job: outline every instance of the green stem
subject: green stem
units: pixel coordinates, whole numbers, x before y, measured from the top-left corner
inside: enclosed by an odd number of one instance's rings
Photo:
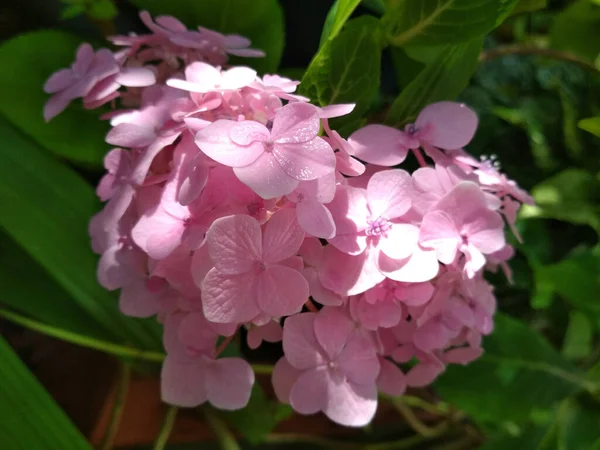
[[[233,435],[224,422],[210,411],[207,407],[203,409],[206,420],[216,437],[222,450],[241,450],[241,448]]]
[[[397,397],[397,399],[403,402],[407,406],[415,408],[419,408],[423,410],[432,414],[445,416],[450,414],[450,405],[444,402],[440,402],[436,404],[427,401],[421,398],[416,396],[406,395],[402,395],[401,397]],[[382,394],[380,394],[382,398],[384,398],[391,402],[396,398]]]
[[[168,442],[177,414],[178,408],[170,405],[166,413],[164,421],[159,434],[156,440],[154,445],[153,450],[163,450]]]
[[[307,434],[286,433],[284,434],[271,434],[265,437],[265,443],[278,444],[300,444],[302,443],[311,444],[326,448],[330,448],[334,450],[363,450],[365,447],[359,444],[321,437]]]
[[[102,445],[101,450],[111,450],[114,446],[114,442],[117,435],[123,414],[127,392],[129,387],[131,371],[128,365],[124,363],[121,363],[120,368],[119,383],[116,394],[115,403],[112,412],[110,423]]]
[[[265,374],[269,375],[273,373],[273,368],[275,367],[271,365],[259,364],[252,364],[253,371],[257,374]]]
[[[135,348],[104,341],[93,338],[42,323],[28,318],[16,313],[5,310],[0,310],[0,316],[12,322],[27,328],[67,342],[101,351],[113,355],[123,357],[129,357],[135,359],[156,362],[162,362],[166,356],[162,353],[151,351],[146,351]]]
[[[395,407],[405,419],[408,424],[419,434],[425,437],[430,438],[438,435],[439,433],[437,430],[426,425],[415,415],[411,408],[404,404],[401,397],[392,399],[392,403]]]

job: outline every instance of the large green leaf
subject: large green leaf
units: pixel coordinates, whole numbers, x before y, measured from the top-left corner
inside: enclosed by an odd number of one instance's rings
[[[422,108],[429,104],[437,101],[454,99],[467,85],[470,78],[475,70],[482,45],[482,40],[478,38],[467,43],[449,47],[440,53],[438,57],[426,66],[401,93],[393,103],[386,119],[387,124],[399,126],[414,118]]]
[[[557,16],[552,25],[550,32],[550,47],[554,49],[570,52],[592,63],[596,60],[600,52],[600,13],[600,5],[594,3],[590,0],[578,0]]]
[[[532,190],[532,195],[536,202],[536,206],[525,205],[520,212],[521,218],[551,218],[573,223],[588,225],[600,232],[600,182],[591,174],[584,170],[572,168],[565,170],[535,186]]]
[[[397,0],[382,18],[389,43],[398,46],[402,46],[408,43],[422,45],[457,44],[485,35],[501,23],[507,16],[518,0]]]
[[[569,362],[559,355],[543,337],[518,320],[498,313],[495,319],[495,330],[484,342],[485,353],[480,359],[464,367],[452,366],[436,381],[435,386],[444,399],[481,421],[516,421],[526,419],[534,408],[546,408],[582,389],[596,390],[600,384],[588,379]]]
[[[91,450],[92,448],[83,436],[21,361],[0,335],[0,397],[1,401],[0,412],[0,448],[8,450],[51,450],[58,449],[81,450]]]
[[[593,336],[593,325],[590,317],[580,311],[574,310],[570,313],[568,326],[563,343],[562,354],[568,359],[581,359],[586,357],[592,352]]]
[[[578,127],[600,138],[600,117],[589,118],[583,119],[578,122]]]
[[[356,103],[356,108],[347,120],[358,118],[367,111],[377,95],[379,89],[381,57],[382,52],[379,25],[379,21],[373,17],[364,16],[348,22],[340,34],[334,39],[326,43],[314,57],[303,78],[300,87],[300,92],[309,97],[316,103],[322,106],[337,103]]]
[[[0,285],[2,289],[0,296],[0,304],[7,305],[44,323],[50,324],[73,332],[101,339],[109,339],[113,337],[113,333],[108,331],[74,301],[66,290],[56,283],[40,265],[0,229]]]
[[[361,2],[361,0],[336,0],[328,13],[321,36],[320,46],[324,45],[327,41],[336,37],[339,33],[344,25],[351,15],[354,10]]]
[[[131,0],[135,5],[142,9],[146,9],[153,15],[173,15],[191,28],[199,25],[210,28],[222,33],[235,33],[240,34],[252,40],[252,47],[263,50],[266,54],[266,58],[245,58],[238,60],[241,64],[251,66],[263,73],[275,71],[278,67],[283,50],[284,42],[284,24],[282,10],[277,0]]]
[[[80,38],[61,31],[51,30],[44,30],[21,35],[0,45],[0,58],[3,62],[4,70],[0,71],[0,114],[46,149],[75,162],[87,165],[101,165],[103,158],[109,147],[104,142],[105,135],[108,130],[108,124],[104,121],[99,120],[97,111],[85,111],[79,100],[74,101],[68,109],[47,124],[44,120],[42,114],[44,103],[51,97],[43,92],[44,82],[53,72],[61,68],[70,66],[74,59],[77,46],[81,43]]]
[[[84,310],[117,339],[123,339],[144,349],[157,348],[159,341],[159,329],[124,316],[118,310],[116,296],[109,293],[99,286],[95,278],[97,258],[91,251],[87,228],[89,219],[97,210],[99,206],[93,189],[73,171],[59,162],[0,118],[0,133],[2,140],[0,147],[0,211],[0,226],[45,269],[72,298]]]

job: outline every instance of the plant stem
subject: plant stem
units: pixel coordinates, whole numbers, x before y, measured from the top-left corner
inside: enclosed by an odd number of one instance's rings
[[[0,310],[0,316],[12,322],[27,328],[55,338],[81,346],[90,348],[121,357],[129,357],[133,359],[150,361],[155,362],[161,362],[166,358],[164,354],[158,352],[141,350],[136,348],[121,345],[96,339],[36,321],[10,311],[4,310]]]
[[[253,364],[251,365],[253,370],[256,374],[266,374],[268,375],[272,374],[274,366],[270,365],[262,364]]]
[[[165,415],[164,421],[159,434],[156,440],[154,445],[153,450],[163,450],[167,443],[177,416],[178,408],[170,405]]]
[[[419,434],[423,436],[428,438],[436,436],[440,433],[437,430],[426,425],[415,415],[411,408],[405,405],[402,401],[402,397],[392,398],[392,403],[396,409],[400,412],[405,419],[408,424]]]
[[[306,301],[305,305],[309,311],[313,312],[317,312],[319,311],[315,304],[312,302],[310,298]]]
[[[321,447],[328,448],[335,450],[363,450],[365,447],[359,444],[321,437],[307,434],[293,433],[286,433],[284,434],[271,434],[266,437],[265,442],[275,444],[284,444],[303,443],[317,445]]]
[[[204,413],[206,420],[216,437],[222,450],[241,450],[241,449],[235,438],[224,422],[210,411],[208,408],[203,408]]]
[[[227,347],[229,344],[233,339],[235,335],[236,334],[233,335],[228,337],[223,340],[218,347],[215,352],[215,358],[219,356]]]
[[[440,402],[436,404],[427,401],[419,397],[410,395],[402,395],[400,398],[402,402],[406,405],[410,407],[414,407],[419,408],[432,414],[440,415],[445,416],[450,414],[450,406],[444,402]],[[389,396],[380,394],[380,396],[390,401],[394,401],[394,397]]]
[[[568,62],[575,64],[586,70],[591,71],[597,74],[600,74],[600,70],[593,64],[581,59],[572,53],[560,51],[552,49],[515,44],[515,45],[498,46],[498,47],[482,52],[479,58],[480,62],[484,62],[501,57],[512,55],[535,55],[557,60]]]
[[[127,394],[129,386],[131,373],[128,365],[122,362],[120,366],[119,383],[116,394],[115,403],[113,407],[110,423],[102,445],[101,450],[111,450],[114,446],[114,442],[117,435],[123,414]]]

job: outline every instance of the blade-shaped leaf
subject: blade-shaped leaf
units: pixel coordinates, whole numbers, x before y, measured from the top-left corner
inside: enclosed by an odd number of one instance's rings
[[[17,450],[52,449],[91,450],[92,448],[83,436],[21,361],[2,337],[0,336],[0,396],[1,401],[0,414],[0,448]]]
[[[351,15],[354,10],[361,2],[361,0],[336,0],[328,13],[321,36],[320,46],[323,46],[327,41],[336,37],[339,33],[344,25]]]
[[[253,48],[262,49],[266,54],[266,58],[247,58],[239,59],[239,64],[253,67],[260,72],[272,72],[277,69],[282,55],[284,43],[284,24],[282,10],[277,0],[157,0],[132,0],[134,4],[141,9],[145,9],[154,15],[173,15],[192,29],[199,25],[210,28],[222,33],[233,33],[240,34],[251,39]]]
[[[583,119],[578,122],[578,127],[600,138],[600,117],[589,118]]]
[[[482,45],[482,39],[476,39],[466,43],[449,47],[446,51],[442,51],[436,59],[425,67],[401,93],[393,103],[386,119],[387,124],[400,126],[416,116],[421,109],[427,105],[437,101],[454,99],[467,85],[470,78],[475,70]]]
[[[576,55],[592,63],[596,60],[600,52],[600,34],[598,30],[600,27],[600,5],[596,4],[589,0],[578,0],[573,3],[556,17],[552,25],[550,32],[550,47],[557,50],[567,51]]]
[[[334,39],[326,43],[314,57],[302,80],[299,91],[304,95],[311,97],[312,101],[322,106],[337,103],[356,103],[356,107],[352,114],[343,118],[349,121],[358,118],[367,111],[377,94],[379,88],[381,56],[382,51],[378,19],[368,16],[364,16],[348,22],[340,34]]]
[[[435,384],[438,391],[446,400],[481,421],[512,420],[521,420],[527,418],[532,409],[548,407],[582,389],[594,390],[600,388],[600,383],[590,380],[557,352],[550,345],[543,337],[518,320],[498,313],[495,318],[496,326],[493,332],[484,342],[485,353],[480,359],[464,367],[450,366]]]
[[[402,46],[408,43],[419,45],[457,44],[485,35],[499,25],[510,12],[518,0],[400,0],[393,3],[382,19],[389,41],[393,45]]]
[[[106,330],[78,304],[74,302],[69,293],[54,281],[46,271],[28,254],[4,233],[0,229],[0,285],[2,289],[0,296],[0,304],[8,305],[14,309],[46,323],[77,333],[101,339],[113,339],[113,333]]]
[[[98,119],[98,111],[86,111],[79,100],[74,101],[68,109],[48,123],[44,121],[42,113],[44,104],[51,96],[43,92],[43,86],[47,78],[56,70],[70,66],[74,59],[77,46],[81,43],[81,39],[65,32],[53,30],[44,30],[21,35],[0,45],[0,58],[7,69],[0,71],[0,114],[44,148],[56,154],[78,163],[89,165],[101,166],[103,157],[109,148],[103,139],[108,129],[108,124]]]
[[[89,220],[99,206],[93,189],[74,172],[59,162],[0,118],[0,134],[3,138],[0,147],[0,211],[0,224],[13,239],[44,267],[47,272],[69,293],[74,301],[117,339],[122,339],[145,349],[157,348],[160,341],[158,327],[123,316],[118,309],[115,296],[101,288],[95,278],[97,257],[91,252],[87,228]]]

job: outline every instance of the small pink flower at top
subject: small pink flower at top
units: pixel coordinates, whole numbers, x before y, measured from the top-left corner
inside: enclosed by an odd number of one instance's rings
[[[291,209],[284,209],[274,214],[266,223],[263,230],[256,219],[243,215],[233,215],[216,220],[208,231],[206,243],[214,268],[209,271],[202,283],[202,298],[204,313],[209,321],[219,323],[239,323],[251,321],[262,313],[271,317],[281,317],[299,312],[308,298],[309,290],[307,282],[297,268],[290,267],[286,262],[297,253],[304,238],[304,233],[297,223],[295,211]]]
[[[380,366],[376,351],[371,339],[356,328],[352,320],[338,308],[327,307],[316,313],[303,313],[287,318],[284,324],[283,343],[285,357],[276,364],[273,374],[273,383],[278,399],[284,403],[289,403],[294,410],[302,414],[313,414],[322,410],[331,420],[343,425],[358,427],[363,426],[370,422],[375,413],[377,405],[377,393],[376,380],[379,374]]]
[[[185,80],[174,78],[167,80],[167,85],[175,88],[197,93],[206,93],[216,91],[234,91],[249,85],[256,79],[256,71],[246,67],[236,67],[223,71],[209,64],[202,62],[194,62],[185,68]]]
[[[419,114],[414,124],[406,125],[404,132],[391,127],[376,124],[363,127],[352,134],[348,140],[354,150],[354,156],[369,163],[385,166],[394,166],[404,161],[410,149],[429,146],[447,150],[459,149],[467,145],[473,137],[478,123],[477,116],[473,111],[463,104],[452,102],[439,102],[427,106]]]
[[[424,217],[420,228],[419,241],[423,247],[435,249],[439,261],[445,264],[451,264],[455,262],[459,252],[466,256],[465,273],[471,278],[486,264],[484,255],[496,252],[504,247],[505,243],[502,216],[488,208],[485,195],[477,184],[466,181],[458,184],[435,205]]]
[[[318,135],[320,127],[319,110],[313,105],[298,102],[287,105],[279,110],[275,116],[271,131],[261,123],[247,120],[240,122],[229,120],[219,120],[196,133],[196,143],[203,152],[215,161],[233,168],[238,178],[263,198],[268,199],[290,194],[298,185],[299,181],[310,181],[333,172],[335,168],[335,156],[330,146]]]

